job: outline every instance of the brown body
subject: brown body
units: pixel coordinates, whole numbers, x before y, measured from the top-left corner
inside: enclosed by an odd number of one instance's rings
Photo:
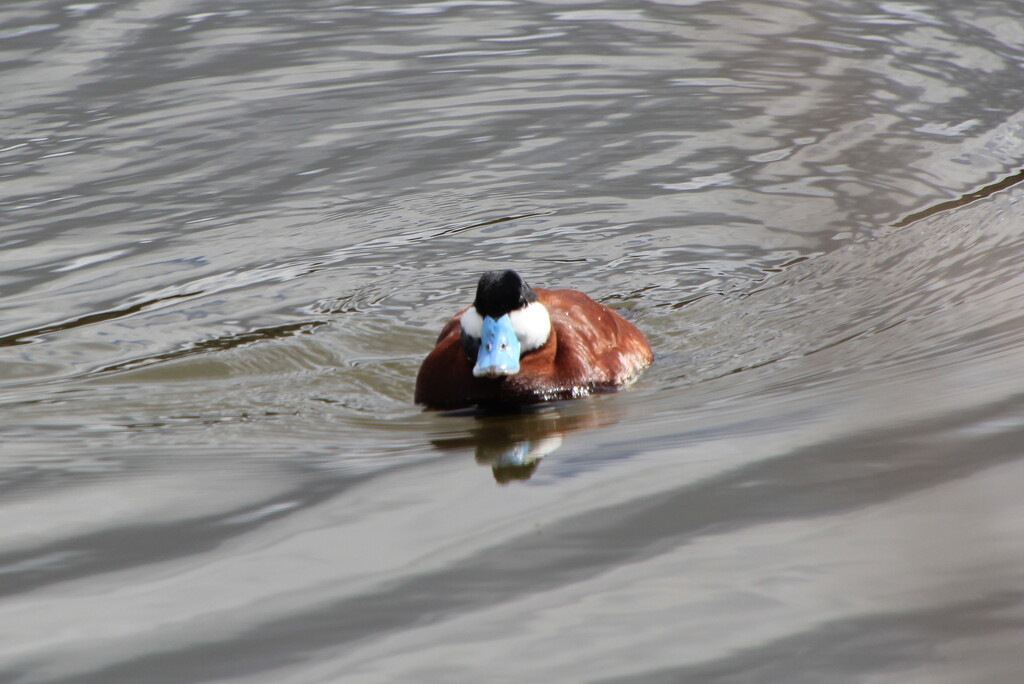
[[[436,346],[421,365],[416,382],[415,401],[431,408],[458,408],[479,405],[517,405],[582,396],[596,391],[616,388],[630,381],[653,360],[652,350],[641,332],[613,310],[574,290],[548,290],[534,288],[537,297],[547,310],[551,320],[551,335],[544,345],[523,355],[520,361],[520,371],[514,375],[495,378],[477,378],[472,375],[474,360],[468,357],[461,344],[461,311],[445,325],[438,338]]]

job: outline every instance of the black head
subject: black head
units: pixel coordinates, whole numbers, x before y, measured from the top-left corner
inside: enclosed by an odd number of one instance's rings
[[[525,281],[513,269],[503,271],[490,271],[483,274],[480,278],[473,306],[481,316],[490,316],[496,319],[503,315],[537,301],[537,296]]]

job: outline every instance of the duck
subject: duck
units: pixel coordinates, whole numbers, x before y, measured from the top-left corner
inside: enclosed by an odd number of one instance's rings
[[[614,390],[632,382],[653,360],[652,348],[640,330],[612,309],[575,290],[533,288],[514,270],[495,270],[481,274],[472,304],[462,309],[443,326],[433,349],[419,366],[413,400],[429,409],[507,408],[586,396],[594,393]]]

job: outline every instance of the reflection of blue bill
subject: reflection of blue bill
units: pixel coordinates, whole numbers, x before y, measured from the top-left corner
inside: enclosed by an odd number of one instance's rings
[[[559,448],[562,443],[562,437],[559,433],[539,440],[519,442],[507,448],[493,459],[493,468],[506,468],[527,466],[536,463]]]
[[[506,468],[527,465],[537,460],[530,456],[530,442],[521,442],[509,448],[494,459],[493,466]]]
[[[477,377],[495,377],[516,374],[519,370],[520,344],[512,325],[509,315],[505,314],[496,320],[488,315],[483,318],[481,341],[476,363],[473,369],[473,375]]]

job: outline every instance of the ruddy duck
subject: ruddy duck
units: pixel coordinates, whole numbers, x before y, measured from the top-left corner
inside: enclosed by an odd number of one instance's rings
[[[416,381],[415,402],[431,408],[453,409],[474,406],[514,406],[583,396],[598,391],[615,389],[633,380],[653,359],[653,353],[642,332],[611,309],[572,289],[532,289],[514,270],[484,272],[480,279],[473,304],[455,315],[442,329],[435,347],[421,365]]]

